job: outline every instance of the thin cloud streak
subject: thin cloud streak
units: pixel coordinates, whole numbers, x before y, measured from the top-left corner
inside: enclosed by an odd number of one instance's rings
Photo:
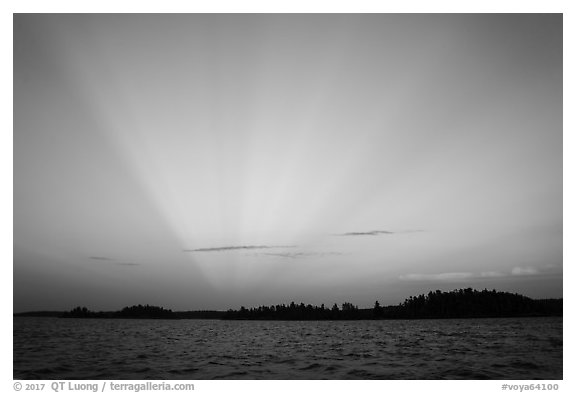
[[[112,258],[100,256],[92,256],[88,259],[105,262],[111,262],[111,264],[121,266],[125,266],[129,267],[138,266],[140,265],[140,263],[128,262],[115,262],[116,260]],[[106,265],[111,265],[109,264],[103,264]]]
[[[514,267],[512,270],[511,274],[515,276],[531,275],[535,275],[540,274],[540,273],[537,268],[529,267]]]
[[[490,271],[477,273],[467,272],[450,272],[434,274],[408,274],[399,276],[399,279],[403,281],[424,281],[435,282],[439,281],[444,282],[459,282],[490,278],[501,278],[515,276],[533,276],[542,274],[542,272],[533,267],[515,267],[509,272]]]
[[[399,279],[405,281],[465,281],[470,279],[474,277],[474,274],[467,272],[447,272],[449,273],[429,274],[409,274],[400,276]]]
[[[261,245],[259,246],[233,246],[217,247],[209,248],[187,249],[182,250],[185,252],[221,252],[225,251],[248,250],[265,249],[288,248],[293,248],[297,246],[269,246]]]
[[[394,232],[381,230],[374,230],[376,231],[360,232],[350,232],[337,235],[339,236],[374,236],[384,234],[394,234]]]
[[[374,231],[356,232],[349,232],[335,235],[338,236],[369,236],[388,235],[399,234],[410,233],[425,232],[422,230],[411,230],[399,231],[377,230],[372,230]]]
[[[301,252],[291,253],[287,252],[285,253],[262,253],[256,255],[262,255],[280,257],[295,259],[301,258],[314,257],[318,257],[333,256],[342,255],[342,253],[336,252]]]

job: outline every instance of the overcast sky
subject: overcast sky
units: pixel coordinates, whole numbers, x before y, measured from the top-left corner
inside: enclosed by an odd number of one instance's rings
[[[19,15],[14,16],[14,311],[68,309],[79,304],[97,310],[112,310],[136,303],[148,303],[176,309],[220,309],[291,302],[319,303],[391,304],[432,289],[485,288],[517,292],[534,297],[562,297],[562,15],[264,15]]]

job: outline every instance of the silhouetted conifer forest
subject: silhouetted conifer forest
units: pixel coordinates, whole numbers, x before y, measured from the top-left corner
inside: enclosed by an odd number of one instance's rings
[[[68,312],[59,313],[59,316],[67,318],[136,318],[159,319],[215,319],[238,320],[352,320],[375,319],[413,319],[438,318],[505,317],[554,316],[563,316],[563,299],[532,299],[522,295],[486,289],[479,291],[468,288],[449,292],[431,291],[426,295],[412,296],[398,305],[382,306],[377,300],[372,308],[361,309],[350,303],[317,306],[303,303],[298,304],[294,303],[247,308],[243,306],[238,310],[218,311],[209,310],[201,311],[174,311],[151,305],[141,305],[126,307],[119,311],[111,312],[93,312],[84,307],[77,307]],[[32,312],[19,314],[15,316],[57,316],[56,312]]]
[[[382,307],[377,300],[372,309],[361,309],[349,303],[342,304],[341,309],[336,303],[331,307],[297,304],[293,302],[288,305],[263,306],[247,309],[243,307],[238,310],[228,310],[223,319],[267,319],[290,320],[344,320],[367,319],[401,319],[446,318],[494,317],[533,316],[562,316],[562,299],[547,299],[535,300],[522,295],[509,293],[484,290],[479,291],[468,288],[449,292],[431,291],[426,295],[412,296],[399,305]]]

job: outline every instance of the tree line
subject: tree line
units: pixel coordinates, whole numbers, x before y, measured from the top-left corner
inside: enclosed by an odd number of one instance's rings
[[[352,303],[334,304],[328,307],[323,304],[319,306],[301,303],[280,304],[247,308],[242,305],[239,310],[217,311],[210,310],[176,312],[162,307],[143,305],[127,307],[115,312],[93,312],[84,307],[77,307],[63,314],[62,317],[77,318],[146,318],[169,319],[210,319],[243,320],[338,320],[448,318],[537,316],[561,316],[563,311],[563,299],[541,299],[537,300],[518,294],[485,289],[481,291],[467,288],[444,292],[438,290],[416,296],[411,296],[399,305],[383,306],[377,300],[372,308],[361,309]]]
[[[547,316],[562,315],[562,299],[549,299],[535,300],[522,295],[485,289],[480,291],[468,288],[454,290],[450,292],[430,291],[427,295],[411,296],[403,302],[393,306],[381,306],[377,300],[371,309],[361,309],[349,303],[343,303],[341,309],[336,303],[330,308],[309,305],[290,303],[289,305],[261,306],[248,309],[242,306],[239,310],[228,310],[224,319],[268,319],[291,320],[326,320],[383,319],[440,318],[493,317],[538,316]]]
[[[172,310],[161,307],[148,305],[149,304],[143,305],[139,304],[134,306],[126,307],[119,311],[111,312],[95,312],[90,310],[85,307],[76,307],[70,311],[62,315],[62,317],[69,318],[129,318],[140,319],[144,318],[167,319],[175,319],[177,317]]]

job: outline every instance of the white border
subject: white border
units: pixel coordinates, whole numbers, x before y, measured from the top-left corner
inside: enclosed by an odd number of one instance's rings
[[[178,1],[136,1],[102,0],[93,2],[68,0],[46,1],[37,0],[33,1],[2,1],[2,11],[0,23],[2,48],[2,121],[4,126],[0,135],[0,172],[2,176],[1,246],[3,261],[0,273],[2,280],[2,335],[2,381],[7,384],[2,391],[13,391],[12,370],[12,297],[13,206],[12,75],[12,13],[101,13],[108,12],[131,13],[139,12],[250,13],[282,12],[315,13],[397,13],[401,12],[436,13],[521,13],[564,13],[564,19],[564,254],[564,293],[565,305],[564,332],[574,332],[573,303],[574,288],[569,283],[574,276],[572,263],[576,260],[573,244],[576,235],[573,227],[574,209],[572,201],[576,201],[574,189],[574,171],[576,167],[574,155],[574,82],[573,71],[576,67],[574,60],[574,39],[575,22],[573,1],[507,1],[487,0],[480,2],[448,1],[430,1],[392,2],[365,0],[346,1],[342,0],[323,1],[303,0],[279,1],[262,0]],[[286,391],[315,389],[341,392],[356,388],[366,392],[405,389],[417,391],[460,392],[482,392],[501,391],[502,381],[327,381],[320,382],[308,381],[237,381],[196,381],[196,390],[227,391],[231,389],[249,392],[276,390]],[[564,381],[550,381],[560,384],[560,391],[575,391],[573,359],[574,341],[569,333],[564,336]],[[520,384],[526,384],[530,381],[516,381]]]

